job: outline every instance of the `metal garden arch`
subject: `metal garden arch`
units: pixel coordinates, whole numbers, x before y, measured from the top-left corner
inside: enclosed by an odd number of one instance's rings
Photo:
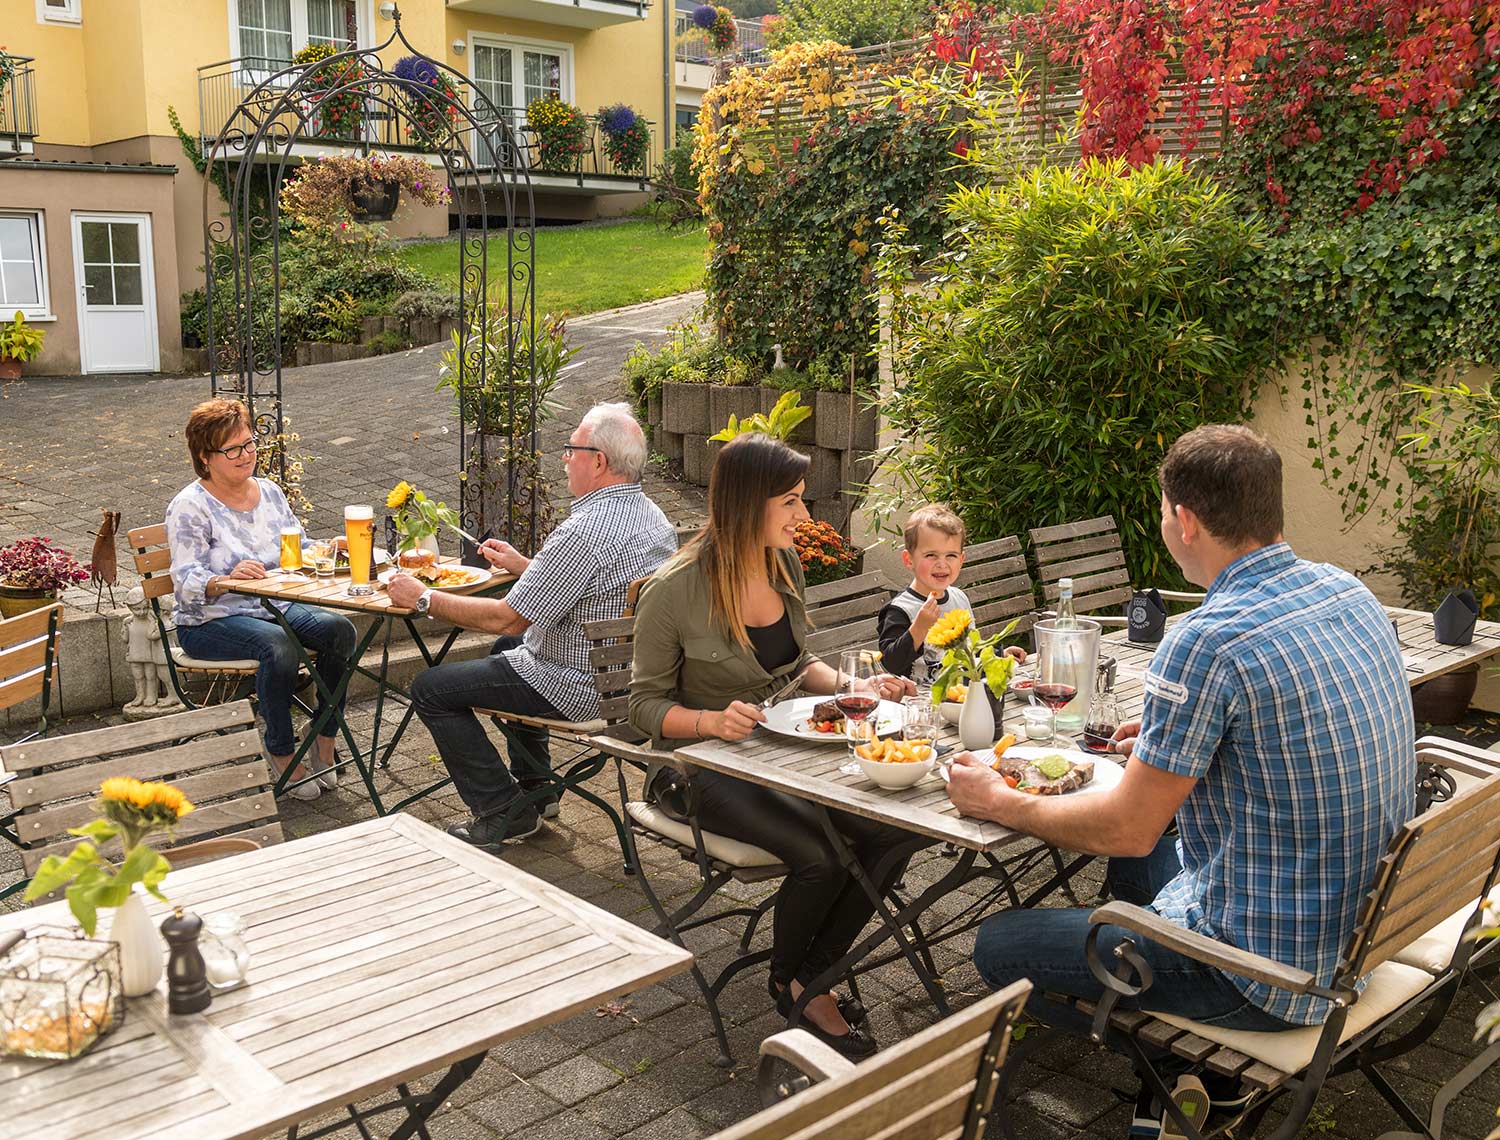
[[[458,354],[459,498],[464,527],[476,535],[492,529],[529,550],[536,546],[537,508],[527,478],[535,463],[537,423],[536,365],[529,348],[536,333],[534,203],[523,143],[504,114],[465,75],[418,52],[405,37],[397,10],[391,35],[375,47],[345,50],[322,60],[261,71],[205,151],[204,223],[209,355],[213,393],[245,401],[260,439],[284,439],[281,253],[286,232],[278,200],[283,180],[315,152],[333,147],[368,154],[396,148],[413,151],[445,176],[457,208],[461,350]],[[505,222],[504,264],[492,266],[490,193],[498,186]],[[361,108],[356,126],[331,130],[323,113],[330,99]],[[381,60],[403,50],[420,59],[419,75],[401,77]],[[485,432],[486,421],[504,423],[502,433]],[[277,456],[285,477],[285,448]]]

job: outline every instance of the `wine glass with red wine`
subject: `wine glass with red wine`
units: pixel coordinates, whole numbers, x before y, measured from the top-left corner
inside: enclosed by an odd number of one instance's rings
[[[854,753],[855,745],[867,742],[875,737],[875,724],[873,720],[881,702],[875,681],[876,669],[874,654],[863,650],[848,650],[841,653],[838,680],[835,702],[844,719],[845,733],[849,743],[849,758],[841,769],[847,775],[863,775],[863,770],[859,765]]]
[[[1053,642],[1044,640],[1039,648],[1036,679],[1030,690],[1033,699],[1047,705],[1054,714],[1053,734],[1047,743],[1054,747],[1060,744],[1054,715],[1077,696],[1077,687],[1071,676],[1072,670],[1065,665]]]

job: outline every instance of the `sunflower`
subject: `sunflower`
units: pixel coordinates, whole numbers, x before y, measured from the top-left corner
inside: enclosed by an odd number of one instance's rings
[[[404,505],[412,493],[412,487],[407,481],[402,480],[391,490],[387,497],[386,504],[387,509],[398,509]]]
[[[956,609],[940,617],[931,628],[926,639],[927,644],[939,649],[947,647],[968,631],[972,623],[972,613],[966,609]]]

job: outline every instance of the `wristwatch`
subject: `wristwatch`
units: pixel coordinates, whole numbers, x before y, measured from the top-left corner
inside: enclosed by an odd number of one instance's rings
[[[413,607],[414,613],[420,616],[427,614],[429,609],[433,592],[432,588],[426,588],[415,602]]]

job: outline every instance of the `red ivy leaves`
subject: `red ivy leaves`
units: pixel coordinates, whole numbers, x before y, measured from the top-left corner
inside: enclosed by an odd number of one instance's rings
[[[1179,123],[1182,146],[1189,151],[1206,125],[1205,105],[1227,115],[1231,131],[1270,132],[1288,151],[1321,140],[1324,131],[1314,116],[1318,101],[1332,89],[1371,101],[1380,117],[1397,122],[1393,152],[1354,178],[1355,208],[1364,209],[1380,195],[1396,192],[1411,171],[1447,153],[1435,119],[1474,85],[1482,69],[1500,58],[1500,0],[1052,0],[1039,16],[1018,18],[1012,31],[1045,49],[1049,63],[1076,68],[1085,114],[1080,142],[1084,156],[1122,156],[1135,165],[1152,160],[1162,141],[1155,127],[1166,114],[1164,90],[1175,90],[1181,100]],[[939,21],[931,45],[940,59],[969,62],[971,69],[1003,66],[995,41],[974,29],[984,12],[964,2]],[[1280,185],[1273,170],[1267,170],[1267,192],[1279,201]]]

